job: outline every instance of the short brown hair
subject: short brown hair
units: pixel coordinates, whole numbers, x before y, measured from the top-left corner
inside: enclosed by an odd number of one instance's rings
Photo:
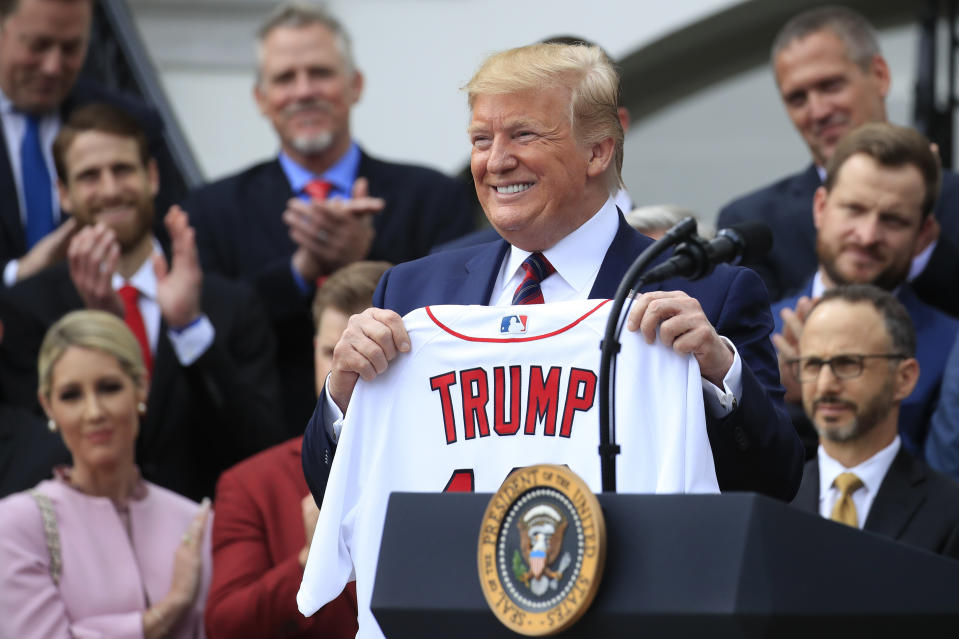
[[[312,309],[315,329],[319,329],[321,315],[329,307],[348,315],[359,313],[372,305],[373,294],[380,279],[385,271],[392,267],[391,263],[384,261],[358,261],[341,268],[334,272],[318,289],[315,296]]]
[[[890,168],[900,168],[906,166],[914,166],[920,173],[924,181],[925,191],[921,212],[924,220],[934,208],[939,192],[941,180],[941,169],[939,159],[932,150],[930,140],[914,129],[895,125],[888,123],[869,123],[859,127],[846,135],[838,143],[832,156],[826,166],[827,176],[824,185],[827,191],[831,191],[836,182],[842,166],[853,155],[864,154],[870,157],[883,167]]]
[[[147,138],[138,121],[124,110],[106,103],[90,103],[73,111],[63,125],[54,141],[52,150],[57,174],[64,183],[68,183],[68,172],[65,159],[67,152],[77,136],[84,132],[95,131],[133,139],[137,142],[140,158],[144,168],[150,162],[150,155]]]

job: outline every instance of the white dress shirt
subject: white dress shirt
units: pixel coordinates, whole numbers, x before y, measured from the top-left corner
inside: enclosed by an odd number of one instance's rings
[[[0,118],[6,143],[6,152],[9,160],[14,183],[18,194],[18,202],[22,227],[26,225],[26,209],[22,183],[21,158],[21,148],[27,125],[26,115],[18,111],[0,89]],[[60,218],[59,199],[56,186],[57,176],[52,154],[52,145],[61,125],[59,113],[53,112],[42,117],[39,122],[40,141],[51,182],[54,224],[58,223]],[[10,260],[3,268],[3,280],[6,286],[12,286],[17,280],[18,260]]]
[[[148,257],[128,281],[117,273],[113,274],[111,284],[114,290],[118,290],[124,285],[128,283],[135,287],[139,293],[137,305],[141,314],[152,354],[156,356],[161,320],[161,311],[156,299],[157,293],[157,280],[152,265],[152,260]],[[169,327],[167,333],[179,362],[184,366],[191,366],[212,344],[215,337],[215,329],[206,315],[202,313],[199,319],[186,327]],[[154,251],[163,253],[159,243],[154,239]]]
[[[852,468],[845,468],[841,463],[829,456],[820,444],[817,453],[818,458],[820,487],[819,494],[819,511],[822,517],[831,519],[831,514],[836,502],[840,496],[840,491],[833,485],[837,476],[845,472],[852,472],[862,481],[863,486],[851,494],[856,509],[857,517],[857,527],[861,529],[868,516],[869,511],[883,480],[898,452],[901,444],[898,434],[893,442],[862,463]]]

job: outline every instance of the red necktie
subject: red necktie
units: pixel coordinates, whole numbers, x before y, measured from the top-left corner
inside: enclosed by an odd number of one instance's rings
[[[304,186],[303,191],[313,199],[320,200],[325,200],[332,186],[330,182],[320,179],[313,179]],[[315,285],[319,288],[326,279],[327,275],[322,275],[317,278]]]
[[[321,179],[313,179],[304,186],[303,191],[313,199],[321,200],[325,200],[331,188],[331,183]]]
[[[127,284],[117,290],[124,304],[124,320],[139,343],[147,371],[152,375],[153,367],[152,354],[146,332],[144,321],[137,304],[139,292],[134,286]]]
[[[543,304],[544,300],[540,286],[540,282],[555,272],[554,268],[541,252],[532,253],[521,265],[525,272],[525,276],[515,291],[512,301],[512,305],[531,304]]]

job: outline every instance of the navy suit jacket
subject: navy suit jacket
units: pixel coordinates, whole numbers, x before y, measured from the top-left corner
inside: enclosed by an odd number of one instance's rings
[[[718,216],[717,228],[724,228],[739,222],[758,220],[769,224],[773,234],[773,249],[748,266],[760,274],[768,289],[771,299],[775,301],[799,291],[819,266],[816,251],[816,233],[813,221],[813,195],[821,183],[815,166],[811,164],[807,169],[737,199],[723,207]],[[959,274],[959,174],[944,170],[935,214],[941,226],[940,240],[926,268],[912,284],[920,298],[927,303],[955,316],[959,316],[959,296],[953,294],[953,285]]]
[[[868,513],[862,529],[939,554],[959,559],[959,484],[929,468],[901,447],[883,480]],[[792,505],[807,512],[819,514],[820,478],[817,457],[805,464],[801,486]]]
[[[245,285],[205,275],[200,304],[216,330],[214,342],[192,365],[185,367],[178,361],[162,318],[147,406],[137,439],[136,458],[144,478],[195,500],[212,495],[219,473],[235,463],[284,439],[278,418],[278,392],[273,359],[274,342],[265,315],[253,293]],[[0,293],[0,319],[4,324],[5,338],[0,345],[0,379],[4,401],[40,411],[37,401],[37,354],[47,329],[68,312],[85,307],[71,279],[66,264],[58,264]]]
[[[938,405],[942,381],[950,349],[959,333],[959,320],[953,318],[921,301],[908,285],[903,285],[896,291],[896,296],[910,314],[916,335],[916,357],[920,366],[920,375],[916,387],[900,406],[899,426],[903,445],[911,454],[923,459],[923,450],[933,413]],[[797,430],[802,434],[807,446],[807,457],[811,457],[815,451],[817,435],[800,405],[790,406],[790,412]],[[783,308],[795,308],[800,294],[773,303],[772,310],[778,333],[782,331],[780,312]],[[811,278],[800,295],[811,296],[812,288]]]
[[[148,136],[151,156],[156,159],[160,170],[160,190],[156,199],[157,212],[162,212],[156,217],[154,230],[163,245],[167,244],[167,234],[161,220],[168,207],[182,196],[182,184],[172,159],[162,139],[162,122],[156,112],[134,98],[115,92],[88,80],[80,79],[61,106],[61,117],[64,121],[75,108],[94,102],[106,102],[127,112],[136,118]],[[0,126],[0,272],[9,260],[21,257],[27,252],[25,229],[22,223],[17,189],[2,126]],[[0,277],[0,289],[5,286]],[[50,176],[55,181],[57,176]]]
[[[735,344],[742,359],[742,402],[723,420],[707,416],[707,428],[721,490],[756,491],[788,501],[794,496],[800,479],[803,457],[802,446],[784,410],[776,356],[769,337],[773,325],[765,291],[757,275],[744,268],[721,266],[710,276],[695,282],[673,279],[643,290],[681,290],[696,298],[716,330]],[[403,315],[416,308],[437,304],[488,304],[498,271],[509,245],[501,241],[437,253],[426,258],[398,266],[385,273],[374,296],[374,305]],[[621,216],[618,231],[607,252],[591,292],[591,298],[612,298],[628,268],[652,240],[634,231]],[[333,452],[324,424],[325,398],[321,398],[305,435],[303,451],[305,475],[318,504],[322,498]]]
[[[203,269],[251,283],[259,293],[271,317],[278,344],[277,353],[288,436],[301,435],[315,403],[314,360],[311,346],[314,332],[311,315],[312,295],[306,295],[296,286],[291,269],[291,259],[296,247],[281,216],[294,194],[278,160],[274,159],[192,191],[182,203],[195,230]],[[385,199],[387,207],[373,218],[376,235],[367,259],[399,263],[427,255],[432,246],[473,230],[476,205],[467,183],[424,167],[379,161],[362,152],[357,175],[368,178],[370,195]]]

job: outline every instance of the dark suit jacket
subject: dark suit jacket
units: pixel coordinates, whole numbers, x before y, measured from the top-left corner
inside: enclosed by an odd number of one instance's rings
[[[80,78],[61,106],[61,117],[64,121],[75,108],[94,102],[105,102],[125,110],[138,120],[148,137],[151,155],[156,159],[160,170],[160,191],[156,197],[157,214],[155,222],[155,230],[162,243],[166,244],[166,230],[162,223],[162,218],[168,207],[182,195],[182,183],[162,137],[163,131],[162,121],[154,110],[132,97],[115,92],[88,80]],[[0,204],[0,272],[9,260],[18,258],[27,252],[25,229],[22,223],[17,190],[5,139],[3,128],[0,126]],[[5,286],[0,278],[0,289]],[[50,176],[55,181],[57,176]]]
[[[901,448],[881,484],[862,529],[870,531],[904,543],[950,557],[959,559],[959,484],[932,470]],[[804,467],[802,482],[793,504],[804,511],[819,514],[819,499],[820,483],[818,459],[814,457]]]
[[[315,403],[314,364],[311,345],[314,331],[310,312],[312,299],[301,292],[293,279],[290,259],[296,247],[281,216],[288,202],[294,195],[278,160],[272,160],[206,186],[189,194],[183,204],[195,229],[201,260],[205,269],[255,284],[271,317],[277,338],[284,406],[287,414],[288,436],[301,435]],[[399,263],[426,255],[433,245],[466,233],[473,228],[475,203],[466,184],[427,168],[383,162],[362,153],[357,175],[368,178],[370,195],[386,199],[386,207],[374,220],[376,236],[368,258]]]
[[[5,404],[0,404],[0,498],[31,488],[41,481],[52,477],[52,470],[57,465],[69,463],[70,455],[58,433],[49,432],[45,419],[25,407]]]
[[[201,306],[215,328],[215,342],[189,367],[182,366],[177,359],[162,320],[146,413],[138,435],[136,457],[144,478],[196,500],[212,494],[218,474],[230,465],[283,439],[278,417],[278,392],[273,358],[274,342],[267,320],[253,293],[247,287],[212,276],[204,276]],[[6,333],[0,349],[0,384],[6,402],[21,404],[38,412],[36,360],[45,331],[66,312],[83,308],[83,302],[72,283],[65,263],[51,267],[0,294],[0,316]]]
[[[721,266],[710,276],[695,282],[673,279],[642,290],[682,290],[699,300],[705,314],[719,333],[734,342],[742,359],[742,402],[722,420],[707,415],[707,426],[720,488],[725,491],[756,491],[788,501],[794,496],[800,479],[803,456],[802,446],[784,410],[776,356],[769,337],[773,325],[764,288],[755,274],[745,268]],[[374,305],[403,315],[413,309],[433,304],[488,304],[499,268],[509,246],[504,240],[473,247],[442,252],[393,268],[382,277],[374,298]],[[620,215],[619,228],[597,276],[590,298],[612,298],[629,266],[652,241],[629,227]],[[323,497],[332,451],[324,425],[325,398],[321,398],[304,438],[304,468],[307,481],[318,501]]]
[[[821,183],[815,165],[810,165],[805,171],[787,177],[727,204],[719,213],[716,227],[720,229],[742,221],[760,220],[769,224],[773,234],[773,248],[757,261],[748,265],[762,277],[774,302],[800,290],[819,265],[815,249],[816,233],[813,223],[813,195]],[[959,274],[959,174],[944,170],[935,214],[941,226],[940,240],[926,268],[912,284],[922,300],[952,315],[959,316],[959,296],[953,294],[953,285]]]
[[[302,437],[297,437],[251,457],[224,472],[217,483],[213,529],[213,577],[207,597],[205,616],[207,636],[211,639],[258,637],[328,637],[335,639],[355,636],[358,627],[355,584],[311,617],[306,618],[297,610],[296,595],[304,573],[297,556],[306,543],[301,507],[301,500],[309,494],[300,463]]]
[[[959,333],[959,321],[921,301],[908,285],[903,285],[896,291],[896,296],[909,313],[916,333],[916,357],[920,366],[920,376],[914,391],[901,403],[899,423],[903,447],[922,460],[924,445],[932,416],[939,402],[940,389],[950,349]],[[791,405],[789,409],[793,422],[805,443],[808,458],[815,454],[818,438],[801,405]],[[796,294],[772,305],[776,333],[782,331],[780,312],[783,308],[795,308],[800,295]],[[812,283],[811,278],[801,294],[807,296],[811,295]]]

